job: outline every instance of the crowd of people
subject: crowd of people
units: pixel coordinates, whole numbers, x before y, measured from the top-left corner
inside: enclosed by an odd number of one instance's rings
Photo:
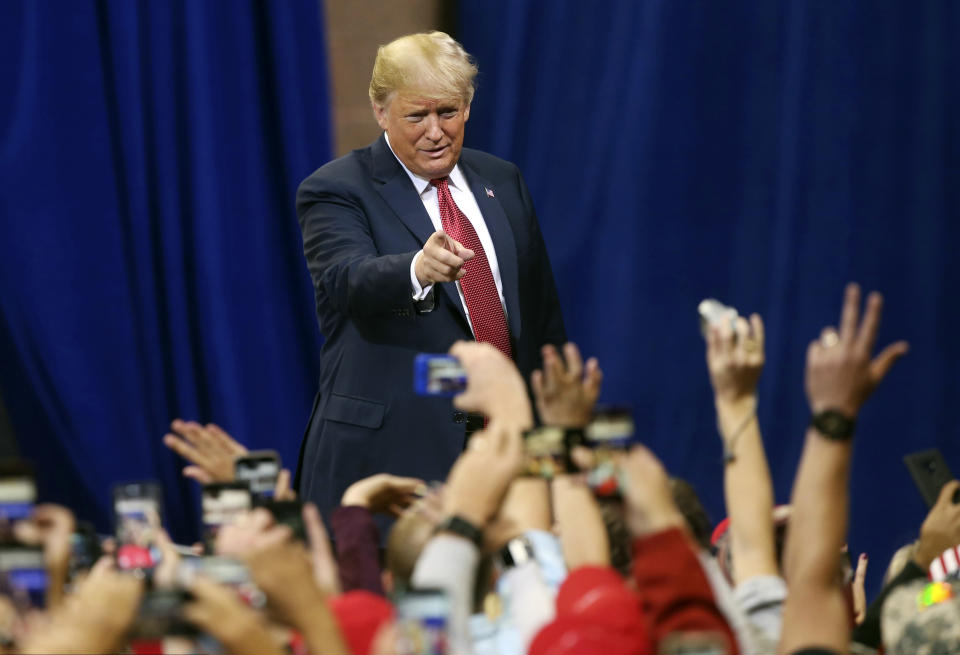
[[[42,547],[47,571],[46,607],[31,606],[7,586],[0,600],[0,628],[4,653],[224,652],[236,655],[310,653],[314,655],[421,654],[532,654],[939,653],[960,652],[958,582],[929,582],[928,567],[942,553],[960,543],[960,506],[952,500],[960,481],[947,484],[912,542],[893,558],[882,592],[868,607],[863,594],[863,557],[854,571],[845,549],[851,445],[858,411],[908,346],[898,341],[872,356],[881,313],[881,296],[870,293],[861,316],[860,289],[848,285],[838,327],[827,327],[807,350],[805,387],[812,414],[789,506],[776,507],[756,409],[756,387],[764,365],[764,324],[759,316],[716,322],[706,330],[706,360],[722,443],[727,518],[716,528],[708,522],[691,484],[670,476],[650,449],[639,443],[612,453],[617,492],[598,496],[589,481],[600,455],[581,444],[571,449],[568,467],[531,475],[525,438],[536,422],[575,434],[591,424],[603,377],[596,359],[584,362],[575,344],[542,349],[543,364],[527,385],[512,362],[490,343],[458,342],[450,350],[467,374],[467,388],[452,400],[457,409],[486,416],[443,482],[379,474],[352,483],[326,522],[310,502],[302,506],[302,535],[259,507],[222,526],[207,552],[176,546],[160,531],[158,563],[149,569],[120,570],[111,539],[102,544],[104,555],[87,570],[73,561],[74,517],[66,507],[37,504],[31,517],[13,524],[13,540]],[[219,427],[177,420],[164,442],[189,462],[183,474],[203,484],[232,480],[234,459],[247,451]],[[208,557],[243,569],[247,585],[228,584],[195,563]],[[275,496],[293,498],[288,472],[281,473]],[[380,535],[376,515],[394,517],[388,534]]]

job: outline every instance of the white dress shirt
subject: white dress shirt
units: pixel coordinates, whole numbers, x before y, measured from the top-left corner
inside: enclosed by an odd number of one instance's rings
[[[485,253],[492,272],[502,307],[506,316],[506,308],[503,293],[503,287],[496,253],[492,239],[475,198],[462,172],[457,164],[449,175],[448,186],[454,202],[460,210],[469,220],[477,234]],[[410,179],[419,195],[436,231],[443,229],[439,210],[437,189],[427,179],[415,174],[408,169],[398,157],[396,158]],[[413,258],[410,269],[412,296],[414,300],[424,300],[434,285],[422,287],[415,273],[415,265],[424,252],[420,250]],[[456,285],[463,309],[472,330],[472,324],[461,284],[457,280]],[[385,140],[392,153],[396,156],[390,145],[389,138],[384,132]]]

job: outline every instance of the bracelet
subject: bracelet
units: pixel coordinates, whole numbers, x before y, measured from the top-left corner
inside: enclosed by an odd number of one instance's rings
[[[719,412],[717,418],[717,429],[723,441],[723,460],[724,464],[729,464],[736,460],[736,455],[733,451],[737,441],[744,431],[757,416],[757,403],[755,403],[753,408],[748,414],[740,423],[729,438],[724,437],[722,426],[720,421]]]

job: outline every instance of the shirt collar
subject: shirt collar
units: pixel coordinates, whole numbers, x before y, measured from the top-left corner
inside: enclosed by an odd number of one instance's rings
[[[396,154],[393,150],[386,132],[384,132],[384,138],[389,149],[410,179],[418,193],[421,197],[425,192],[431,188],[430,180],[416,174],[409,170]],[[466,180],[457,163],[449,175],[448,184],[453,187],[459,190],[464,191],[468,190]]]

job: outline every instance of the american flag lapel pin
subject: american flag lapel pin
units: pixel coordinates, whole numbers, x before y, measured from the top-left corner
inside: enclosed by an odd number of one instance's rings
[[[484,187],[487,197],[492,198],[496,197],[492,189],[485,187]]]

